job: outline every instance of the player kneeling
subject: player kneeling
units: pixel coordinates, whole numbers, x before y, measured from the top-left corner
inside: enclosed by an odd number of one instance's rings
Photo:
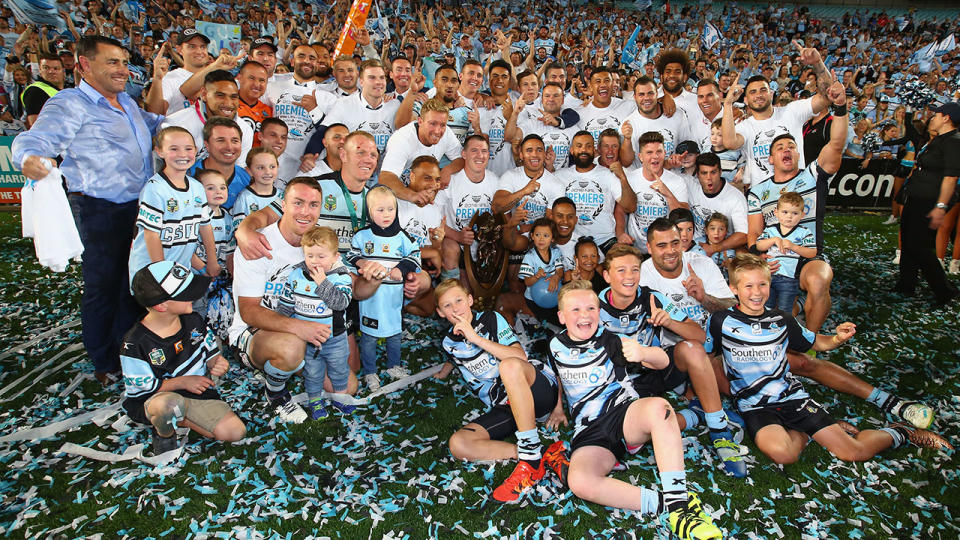
[[[568,462],[563,441],[557,441],[542,454],[536,423],[538,418],[549,418],[548,427],[555,427],[560,421],[566,423],[558,396],[556,377],[549,368],[534,360],[530,361],[506,320],[495,311],[473,314],[473,299],[455,278],[443,280],[435,289],[438,313],[453,325],[441,342],[448,361],[435,377],[446,378],[456,365],[470,388],[490,410],[456,432],[449,440],[451,453],[457,458],[472,461],[518,459],[519,463],[504,483],[493,491],[493,499],[506,503],[517,501],[523,493],[543,478],[548,466],[565,484]],[[517,445],[502,441],[513,432],[517,436]]]
[[[721,355],[724,368],[748,431],[761,451],[778,464],[795,463],[811,437],[842,461],[864,461],[891,447],[898,447],[908,440],[918,446],[930,448],[953,448],[946,440],[932,432],[899,424],[877,430],[858,431],[848,424],[844,426],[832,419],[824,408],[814,401],[790,372],[785,350],[802,351],[828,351],[838,347],[853,337],[857,329],[852,322],[838,324],[836,336],[815,334],[798,324],[792,315],[764,307],[770,292],[771,273],[765,261],[753,255],[741,254],[732,261],[730,269],[730,288],[739,298],[739,304],[725,311],[714,313],[708,322],[706,350]]]
[[[565,285],[559,293],[559,320],[567,328],[550,340],[550,352],[552,361],[575,421],[568,480],[571,491],[582,499],[613,507],[623,508],[657,516],[669,512],[669,527],[672,533],[683,539],[713,539],[722,537],[722,533],[703,510],[697,495],[687,492],[682,444],[677,420],[670,404],[661,397],[639,398],[628,378],[626,368],[628,361],[655,370],[663,369],[670,363],[667,355],[661,348],[641,346],[635,339],[623,338],[599,326],[599,300],[588,281],[578,280]],[[626,452],[626,446],[640,446],[650,440],[652,444],[662,486],[660,493],[607,476]]]

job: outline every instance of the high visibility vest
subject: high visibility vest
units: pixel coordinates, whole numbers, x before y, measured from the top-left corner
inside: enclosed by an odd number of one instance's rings
[[[54,87],[43,81],[36,81],[26,87],[20,96],[21,105],[25,107],[23,100],[23,96],[28,89],[32,87],[37,87],[44,91],[49,97],[53,97],[59,90]]]

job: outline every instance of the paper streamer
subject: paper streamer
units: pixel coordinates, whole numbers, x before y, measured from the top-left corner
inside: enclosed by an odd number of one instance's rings
[[[26,342],[14,346],[0,354],[0,361],[1,361],[14,354],[22,353],[24,349],[32,346],[46,338],[61,332],[62,330],[74,327],[81,324],[81,319],[74,319],[74,320],[46,331],[38,335],[34,338]]]
[[[23,429],[7,435],[0,437],[0,443],[28,440],[36,440],[49,438],[59,433],[82,425],[92,421],[98,425],[121,408],[119,401],[112,404],[84,413],[41,427]]]
[[[41,370],[43,370],[60,358],[66,354],[80,350],[84,348],[83,343],[76,343],[69,346],[29,372],[1,389],[0,390],[0,396],[2,396],[22,382]],[[16,394],[7,398],[0,400],[0,403],[7,402],[17,398],[21,395],[28,389],[48,375],[61,369],[74,362],[74,358],[69,358],[54,368],[45,371],[39,376],[32,378],[32,382],[22,389]]]
[[[437,373],[442,368],[442,364],[438,364],[427,368],[417,373],[382,386],[380,390],[365,397],[359,398],[348,394],[323,392],[322,396],[328,399],[344,404],[357,406],[368,405],[372,399],[398,391],[414,384]],[[301,393],[296,395],[292,398],[295,403],[302,403],[307,401],[307,393]]]
[[[123,454],[119,454],[96,450],[68,442],[62,445],[58,452],[84,457],[95,460],[113,463],[136,460],[152,466],[165,465],[180,459],[184,451],[184,446],[182,445],[177,448],[156,456],[145,456],[143,453],[144,444],[136,444],[128,447]]]

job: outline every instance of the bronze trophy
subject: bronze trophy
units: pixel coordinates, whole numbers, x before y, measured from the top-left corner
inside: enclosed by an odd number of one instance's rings
[[[503,245],[503,228],[506,222],[503,214],[493,214],[488,211],[472,216],[469,226],[474,230],[477,248],[475,259],[470,248],[466,250],[465,267],[467,278],[472,291],[476,309],[483,311],[493,309],[497,297],[501,290],[508,266],[508,252]]]

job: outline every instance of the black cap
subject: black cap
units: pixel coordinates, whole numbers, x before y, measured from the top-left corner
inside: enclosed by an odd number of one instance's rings
[[[159,261],[150,264],[137,272],[134,276],[131,286],[135,300],[144,307],[151,307],[169,300],[194,302],[204,296],[209,286],[211,280],[208,276],[196,275],[189,269],[177,263],[170,261]]]
[[[187,28],[182,31],[179,40],[179,44],[182,44],[196,37],[201,38],[206,44],[210,44],[211,40],[206,36],[201,33],[197,30],[193,28]]]
[[[273,39],[269,37],[262,37],[254,40],[253,41],[250,48],[251,52],[254,49],[264,46],[270,47],[275,54],[278,50],[278,47],[274,43]]]
[[[930,108],[931,112],[944,114],[950,118],[954,126],[960,126],[960,103],[956,102],[948,102],[936,107]]]
[[[690,140],[686,140],[676,145],[674,152],[677,154],[689,153],[694,154],[700,154],[699,144],[694,141]]]

